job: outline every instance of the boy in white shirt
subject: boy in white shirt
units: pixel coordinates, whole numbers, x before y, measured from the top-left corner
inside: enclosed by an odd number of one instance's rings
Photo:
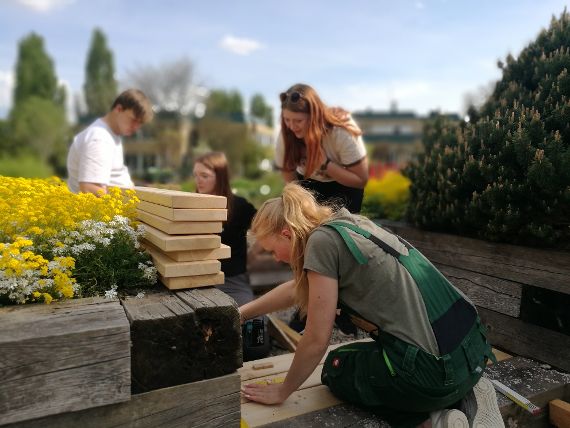
[[[114,102],[109,112],[103,117],[98,119],[75,137],[69,151],[67,160],[68,180],[68,187],[73,193],[84,192],[90,192],[96,194],[106,194],[108,186],[115,186],[127,188],[134,187],[127,168],[124,164],[123,147],[121,137],[132,135],[144,124],[152,120],[153,114],[151,103],[142,91],[134,89],[129,89],[120,94]]]

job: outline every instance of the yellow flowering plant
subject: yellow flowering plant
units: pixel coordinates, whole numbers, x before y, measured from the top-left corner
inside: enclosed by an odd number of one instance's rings
[[[0,176],[0,304],[35,302],[49,303],[53,300],[100,295],[113,297],[122,292],[134,292],[156,283],[156,271],[148,255],[139,248],[138,239],[144,231],[134,221],[135,210],[138,199],[133,191],[110,188],[109,193],[100,197],[90,194],[74,194],[69,191],[65,183],[58,178],[42,179],[26,179]]]
[[[409,199],[409,189],[411,182],[408,178],[404,176],[398,171],[387,171],[380,179],[376,178],[370,178],[364,190],[362,213],[371,218],[387,218],[393,220],[400,220],[404,216]]]

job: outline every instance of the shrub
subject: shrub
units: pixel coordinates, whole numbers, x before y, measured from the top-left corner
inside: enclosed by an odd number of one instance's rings
[[[397,171],[389,171],[380,179],[374,178],[370,178],[364,190],[364,196],[362,210],[362,214],[372,218],[387,218],[393,220],[399,220],[404,216],[409,198],[409,192],[410,180]]]
[[[429,229],[442,230],[477,236],[488,240],[540,246],[570,247],[570,69],[570,16],[565,10],[558,19],[553,18],[549,29],[542,31],[537,40],[528,45],[515,60],[510,54],[501,66],[503,75],[489,98],[479,110],[472,109],[473,120],[469,123],[453,124],[442,117],[426,125],[424,133],[425,152],[417,163],[404,171],[412,181],[408,218],[410,222]]]

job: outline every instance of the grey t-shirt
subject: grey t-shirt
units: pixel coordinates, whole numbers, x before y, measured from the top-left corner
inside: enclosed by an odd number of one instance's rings
[[[338,280],[339,286],[339,300],[384,331],[391,334],[432,354],[439,355],[438,347],[421,294],[413,279],[404,267],[392,256],[386,253],[370,240],[352,231],[346,229],[364,255],[368,257],[368,263],[364,265],[358,264],[338,232],[329,227],[320,226],[309,237],[305,251],[304,268]],[[350,214],[344,207],[336,220],[352,223],[369,231],[404,255],[408,255],[408,250],[395,236],[381,228],[365,217]]]

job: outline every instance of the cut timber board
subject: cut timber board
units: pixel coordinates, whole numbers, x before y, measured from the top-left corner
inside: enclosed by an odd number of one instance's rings
[[[136,193],[140,200],[149,202],[174,208],[200,208],[223,209],[227,208],[227,202],[226,197],[189,192],[161,189],[146,187],[135,187]]]
[[[197,208],[185,209],[169,207],[145,201],[140,201],[137,207],[138,209],[172,221],[194,221],[219,222],[227,220],[227,209],[205,209]]]
[[[211,233],[222,233],[222,221],[172,221],[141,210],[137,210],[137,216],[142,222],[166,233],[172,235],[204,234]]]
[[[563,401],[559,399],[556,399],[549,402],[549,419],[551,424],[557,428],[570,428],[570,403]]]
[[[274,422],[288,419],[299,415],[339,404],[340,400],[333,396],[329,389],[320,383],[320,375],[325,358],[329,351],[349,342],[329,346],[328,350],[315,370],[297,391],[292,394],[286,401],[279,405],[265,405],[247,401],[241,405],[242,417],[251,428],[257,427]],[[256,382],[279,381],[284,379],[295,355],[292,353],[244,363],[243,367],[239,369],[242,385]],[[266,363],[271,363],[272,367],[257,370],[253,369],[253,365],[262,365]]]
[[[10,426],[10,428],[89,428],[112,427],[118,428],[193,427],[218,427],[222,426],[233,427],[239,426],[240,419],[239,386],[239,374],[234,373],[210,379],[159,389],[153,391],[132,395],[131,400],[123,403],[98,407],[77,412],[61,414],[33,420]]]
[[[159,251],[151,249],[147,249],[151,256],[154,264],[159,273],[165,278],[180,277],[205,275],[212,274],[220,273],[221,265],[220,261],[216,260],[193,261],[189,262],[178,262],[171,259]]]
[[[174,261],[182,262],[189,261],[212,260],[226,259],[231,257],[231,249],[228,245],[222,244],[219,248],[200,250],[162,252],[167,256]],[[150,249],[158,250],[158,248],[148,241],[143,241],[142,243],[145,248]]]
[[[213,235],[209,234],[203,235],[182,235],[184,236],[169,235],[149,225],[145,225],[145,239],[149,241],[161,250],[166,252],[173,251],[199,250],[220,248],[221,244],[221,239],[219,235]]]
[[[225,276],[223,272],[217,272],[219,273],[195,276],[183,277],[176,277],[166,278],[159,275],[159,279],[161,283],[171,290],[177,290],[212,286],[224,284]]]

